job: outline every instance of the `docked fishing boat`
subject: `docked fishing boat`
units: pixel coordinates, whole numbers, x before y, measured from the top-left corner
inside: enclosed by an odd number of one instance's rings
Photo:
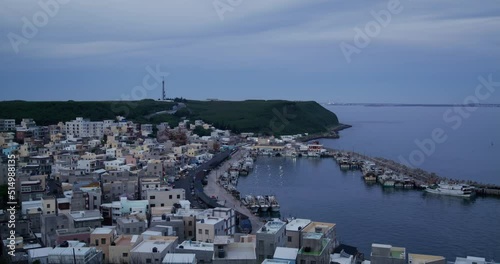
[[[258,205],[259,205],[261,212],[266,212],[268,211],[270,207],[269,204],[264,197],[259,195],[259,196],[256,197]]]
[[[269,204],[272,212],[278,212],[280,210],[280,206],[275,196],[274,195],[270,195],[265,197]]]
[[[349,158],[345,157],[343,157],[340,162],[340,168],[343,170],[349,170],[350,168],[350,162]]]
[[[368,173],[364,176],[364,180],[367,182],[376,182],[377,180],[377,178],[375,174],[371,172]]]
[[[464,184],[450,184],[440,183],[435,185],[427,187],[425,190],[426,192],[430,193],[446,195],[462,197],[471,197],[474,193],[474,187]]]
[[[254,196],[250,195],[248,195],[245,197],[246,203],[247,201],[247,206],[251,211],[251,212],[255,214],[259,212],[260,207],[257,201]]]

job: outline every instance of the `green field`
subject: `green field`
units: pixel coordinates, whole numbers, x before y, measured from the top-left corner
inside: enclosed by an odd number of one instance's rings
[[[325,132],[339,123],[336,115],[315,102],[310,101],[258,100],[234,101],[201,101],[189,100],[184,102],[186,106],[172,115],[166,113],[150,116],[149,115],[160,111],[171,110],[176,103],[150,100],[124,102],[102,101],[89,102],[71,101],[64,102],[58,101],[50,102],[0,101],[0,118],[15,118],[18,124],[22,118],[32,118],[40,125],[49,125],[72,120],[77,117],[82,117],[94,120],[113,119],[118,115],[124,116],[128,119],[140,123],[153,123],[168,122],[172,125],[176,125],[180,120],[185,118],[192,121],[200,119],[222,129],[230,129],[236,132],[249,132],[278,135],[282,134],[315,133]]]

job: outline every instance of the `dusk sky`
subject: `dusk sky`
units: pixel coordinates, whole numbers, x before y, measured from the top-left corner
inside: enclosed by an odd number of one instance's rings
[[[401,0],[399,5],[391,1],[277,0],[182,0],[134,1],[112,0],[105,1],[47,0],[34,1],[20,0],[3,0],[0,4],[0,73],[1,87],[0,100],[117,100],[123,98],[142,99],[143,97],[157,99],[161,96],[161,86],[140,94],[134,87],[141,86],[148,67],[166,72],[167,96],[194,99],[218,98],[231,100],[265,99],[314,100],[322,102],[462,103],[467,96],[473,95],[479,83],[478,77],[492,75],[494,81],[500,82],[500,2],[496,0],[462,1]],[[373,27],[368,45],[358,45],[353,41],[357,35],[356,26],[365,34],[367,23]],[[386,24],[381,26],[373,16],[372,12],[391,15]],[[497,91],[480,103],[500,103],[500,86]],[[342,45],[354,48],[357,52],[350,54],[350,63],[342,51]],[[48,14],[42,6],[47,2],[56,3],[58,10],[53,7]],[[35,20],[36,35],[25,30]],[[133,98],[134,90],[140,98]]]

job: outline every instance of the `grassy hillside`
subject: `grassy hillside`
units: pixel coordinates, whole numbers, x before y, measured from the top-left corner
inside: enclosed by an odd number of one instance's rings
[[[8,101],[0,102],[0,118],[15,118],[18,123],[23,118],[33,118],[40,125],[54,124],[60,121],[68,121],[80,116],[93,120],[112,119],[118,114],[140,123],[154,123],[167,122],[175,124],[184,117],[191,120],[200,119],[213,124],[217,127],[230,129],[236,132],[250,132],[280,135],[281,134],[314,133],[324,132],[339,123],[336,115],[315,102],[297,102],[277,100],[217,101],[194,101],[190,100],[185,102],[186,107],[172,115],[163,113],[146,118],[150,114],[171,109],[176,103],[148,100],[131,102],[113,102],[109,101],[91,102],[78,102],[74,101],[60,102],[40,102]]]

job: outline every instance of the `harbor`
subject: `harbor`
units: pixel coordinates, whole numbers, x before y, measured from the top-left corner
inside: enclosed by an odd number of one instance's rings
[[[344,151],[325,147],[317,141],[299,142],[286,138],[287,142],[278,141],[278,144],[264,145],[259,144],[247,146],[247,149],[251,150],[252,155],[300,158],[304,157],[311,158],[333,158],[337,163],[341,170],[358,170],[362,172],[362,176],[367,183],[378,183],[385,187],[426,190],[432,192],[435,188],[455,189],[459,186],[466,189],[464,194],[459,192],[457,196],[469,197],[474,195],[500,197],[500,186],[492,184],[485,184],[472,181],[460,180],[446,178],[423,170],[419,168],[412,168],[388,159],[377,157],[372,157],[351,151]],[[447,191],[443,194],[449,194]]]

